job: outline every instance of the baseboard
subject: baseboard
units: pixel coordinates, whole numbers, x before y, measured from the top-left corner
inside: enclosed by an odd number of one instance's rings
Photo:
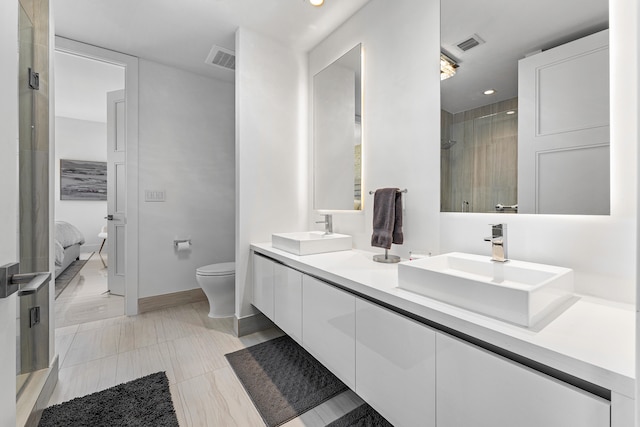
[[[95,252],[97,253],[100,247],[100,244],[83,244],[81,247],[81,253],[90,253]],[[103,253],[106,253],[107,249],[106,243],[103,249]]]
[[[262,313],[257,313],[252,315],[241,318],[234,317],[234,330],[237,336],[239,337],[275,327],[275,324]]]
[[[48,403],[58,381],[59,363],[58,355],[57,354],[50,367],[39,371],[33,372],[26,387],[21,393],[17,401],[17,426],[32,427],[37,427],[40,421],[42,414]]]
[[[201,288],[189,290],[143,298],[138,298],[138,313],[160,310],[166,308],[192,303],[203,301],[207,301],[206,296]]]

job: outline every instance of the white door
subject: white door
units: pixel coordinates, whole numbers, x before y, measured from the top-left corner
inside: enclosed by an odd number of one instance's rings
[[[606,30],[520,60],[519,65],[518,178],[518,196],[519,212],[526,213],[561,214],[609,214],[610,207],[609,116],[609,67],[608,30]]]
[[[126,169],[125,94],[124,90],[107,93],[107,161],[107,175],[108,251],[108,284],[109,290],[112,294],[125,296],[125,241],[126,219],[125,215],[126,195]]]

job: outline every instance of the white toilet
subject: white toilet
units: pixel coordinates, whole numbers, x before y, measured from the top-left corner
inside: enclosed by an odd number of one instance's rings
[[[235,311],[235,262],[220,263],[214,264],[201,267],[196,270],[196,280],[208,298],[210,308],[209,317],[214,318],[228,317],[233,315]]]

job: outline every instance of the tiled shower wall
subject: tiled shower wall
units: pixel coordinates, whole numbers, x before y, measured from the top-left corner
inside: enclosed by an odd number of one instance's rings
[[[476,212],[495,212],[495,204],[512,205],[517,203],[517,97],[474,109],[454,114],[442,111],[441,122],[441,212],[460,212],[466,200],[465,211]],[[514,112],[507,115],[507,111]]]
[[[49,0],[18,0],[33,25],[33,52],[32,61],[34,70],[39,73],[40,90],[34,90],[33,95],[29,96],[30,89],[24,87],[27,82],[27,69],[20,69],[20,96],[29,98],[24,108],[21,101],[20,114],[19,176],[20,218],[20,256],[21,272],[49,271],[49,154],[50,150],[49,129]],[[32,114],[32,121],[23,123],[23,116]],[[28,132],[31,124],[35,126],[33,132]]]

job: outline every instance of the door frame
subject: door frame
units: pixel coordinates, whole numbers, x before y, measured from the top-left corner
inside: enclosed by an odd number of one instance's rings
[[[126,173],[127,177],[126,192],[126,212],[125,261],[125,294],[124,298],[125,314],[129,316],[138,314],[138,280],[139,276],[138,215],[138,95],[138,58],[117,52],[56,36],[55,41],[55,50],[121,66],[125,69],[126,134],[127,139],[126,160]]]

